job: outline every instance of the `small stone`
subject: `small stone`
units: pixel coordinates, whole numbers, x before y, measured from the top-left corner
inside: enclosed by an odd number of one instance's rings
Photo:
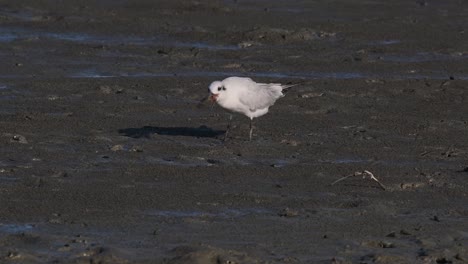
[[[18,252],[10,251],[7,253],[7,257],[10,258],[16,258],[20,256],[20,254]]]
[[[115,145],[111,147],[111,150],[114,151],[120,151],[124,150],[124,149],[123,145]]]
[[[24,136],[20,135],[15,135],[12,137],[12,141],[15,142],[17,142],[23,144],[27,144],[28,142]]]
[[[63,252],[70,251],[71,249],[70,245],[69,244],[65,244],[65,245],[58,249],[58,251]]]
[[[242,42],[238,44],[238,47],[241,48],[246,48],[250,47],[254,45],[254,42],[248,41],[244,41],[246,42]]]
[[[234,69],[241,68],[242,66],[242,64],[236,63],[230,63],[225,65],[224,64],[223,68],[230,69]]]
[[[411,235],[411,233],[406,230],[402,229],[401,231],[400,229],[400,234],[403,235]]]
[[[320,93],[315,93],[311,92],[313,93],[309,93],[301,94],[300,93],[299,98],[310,98],[321,97],[325,95],[326,94],[322,92]]]
[[[135,152],[143,152],[143,149],[142,148],[138,146],[134,146],[130,151]]]
[[[67,172],[62,171],[58,171],[54,173],[50,176],[52,177],[57,178],[63,178],[68,177],[68,176]]]
[[[437,222],[440,222],[440,218],[439,220],[438,216],[435,215],[430,219]]]
[[[298,146],[299,144],[299,142],[294,140],[290,140],[284,139],[279,143],[288,145],[293,146]]]
[[[437,264],[445,264],[454,263],[450,260],[445,258],[446,257],[440,257],[442,258],[437,258],[436,261]]]
[[[112,93],[112,89],[111,87],[106,85],[103,85],[99,87],[100,92],[106,94],[110,94]]]
[[[388,234],[387,233],[386,237],[391,237],[392,238],[396,237],[396,233],[394,232],[392,232]]]
[[[379,246],[382,248],[395,248],[395,245],[393,243],[384,241],[380,241],[382,242],[379,242]]]
[[[463,257],[460,253],[458,253],[453,257],[457,260],[458,260],[462,261],[467,260],[467,259]]]
[[[62,220],[58,218],[51,218],[53,219],[49,219],[48,222],[52,224],[62,224],[64,223],[63,220]]]
[[[299,215],[299,212],[297,210],[289,209],[291,208],[286,208],[282,210],[278,213],[279,216],[284,217],[295,217]]]

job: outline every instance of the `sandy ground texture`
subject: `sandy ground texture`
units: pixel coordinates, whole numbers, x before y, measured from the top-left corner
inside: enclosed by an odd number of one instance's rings
[[[0,1],[0,263],[468,263],[468,31],[468,3],[464,1],[423,0],[413,1],[307,1],[219,0],[197,1],[103,0],[99,1],[7,0]],[[273,106],[268,114],[256,120],[253,140],[248,142],[248,118],[237,116],[227,142],[222,142],[229,115],[217,106],[199,105],[211,81],[233,75],[248,76],[263,82],[307,82],[293,89]],[[385,187],[361,173],[369,170]],[[332,185],[335,180],[351,176]]]

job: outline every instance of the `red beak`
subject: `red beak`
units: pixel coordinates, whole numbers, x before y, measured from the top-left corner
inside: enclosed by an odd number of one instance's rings
[[[219,95],[220,94],[216,94],[210,93],[209,99],[213,102],[216,102]]]

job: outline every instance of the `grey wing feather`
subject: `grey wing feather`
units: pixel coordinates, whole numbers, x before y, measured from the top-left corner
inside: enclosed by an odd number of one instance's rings
[[[255,111],[259,109],[263,109],[269,107],[274,104],[277,99],[283,96],[282,91],[283,87],[279,84],[269,84],[255,83],[248,88],[240,97],[240,102],[245,105],[248,106],[251,111]]]

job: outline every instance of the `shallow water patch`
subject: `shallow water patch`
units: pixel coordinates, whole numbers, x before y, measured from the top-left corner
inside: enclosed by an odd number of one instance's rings
[[[176,42],[168,43],[173,45],[170,46],[181,47],[196,48],[200,49],[217,50],[238,50],[242,48],[237,45],[217,45],[201,42],[180,42]]]
[[[147,156],[146,161],[150,163],[164,165],[177,166],[188,167],[206,166],[210,166],[214,165],[208,160],[202,157],[192,157],[180,155],[176,157],[156,158],[158,157],[148,157]]]
[[[34,229],[34,226],[30,224],[0,224],[0,232],[13,234],[15,233],[19,233],[29,231]]]
[[[17,39],[17,36],[16,35],[10,33],[0,32],[0,42],[8,42],[15,41],[13,40]]]
[[[275,212],[264,208],[226,208],[219,211],[205,211],[189,210],[185,211],[173,210],[158,210],[148,211],[144,214],[157,217],[170,218],[228,218],[245,217],[251,215],[276,215]]]
[[[388,62],[411,63],[425,62],[438,61],[445,61],[464,60],[468,59],[468,54],[460,53],[446,54],[438,53],[420,52],[415,54],[374,54],[371,56],[375,59]]]
[[[199,42],[181,41],[173,40],[167,37],[151,37],[125,36],[97,35],[75,32],[68,32],[64,33],[60,32],[51,32],[32,30],[21,28],[2,28],[0,31],[0,42],[10,42],[18,40],[36,40],[45,39],[65,41],[78,43],[89,44],[112,45],[126,45],[149,46],[157,45],[162,46],[167,46],[183,48],[194,48],[212,50],[238,50],[243,48],[236,45],[213,44],[204,42]]]
[[[89,69],[67,75],[71,78],[118,78],[122,77],[133,78],[161,78],[170,77],[179,78],[202,77],[219,77],[240,76],[265,78],[284,79],[316,80],[325,79],[335,79],[339,80],[358,79],[381,79],[404,80],[426,79],[441,80],[448,79],[449,75],[436,73],[432,74],[402,73],[400,74],[379,74],[352,72],[304,72],[300,73],[278,72],[244,72],[204,71],[185,71],[163,72],[101,72],[95,69]],[[462,75],[454,77],[457,79],[462,80],[468,80],[468,75]]]
[[[108,78],[123,77],[112,74],[108,74],[100,72],[99,72],[96,70],[84,70],[70,75],[67,77],[74,78],[84,78],[88,79],[99,78]]]
[[[17,177],[10,177],[4,176],[0,176],[0,184],[7,184],[15,182],[19,180]]]
[[[367,160],[356,158],[337,158],[339,159],[329,160],[321,160],[318,162],[325,163],[340,164],[344,164],[361,163],[367,163],[371,162],[371,160]]]
[[[384,45],[382,46],[390,45],[399,44],[403,42],[400,40],[382,40],[378,41],[373,41],[368,44],[375,45]]]
[[[0,17],[4,17],[16,19],[26,21],[30,21],[37,20],[41,17],[25,11],[24,10],[20,11],[5,10],[1,10],[0,13]]]
[[[218,77],[239,76],[258,77],[281,78],[306,79],[355,79],[371,77],[361,73],[345,73],[347,72],[325,73],[314,72],[306,73],[290,73],[268,72],[227,72],[205,71],[185,71],[163,72],[148,72],[106,73],[99,72],[98,70],[90,69],[68,75],[72,78],[106,78],[129,77],[135,78],[154,77]]]

